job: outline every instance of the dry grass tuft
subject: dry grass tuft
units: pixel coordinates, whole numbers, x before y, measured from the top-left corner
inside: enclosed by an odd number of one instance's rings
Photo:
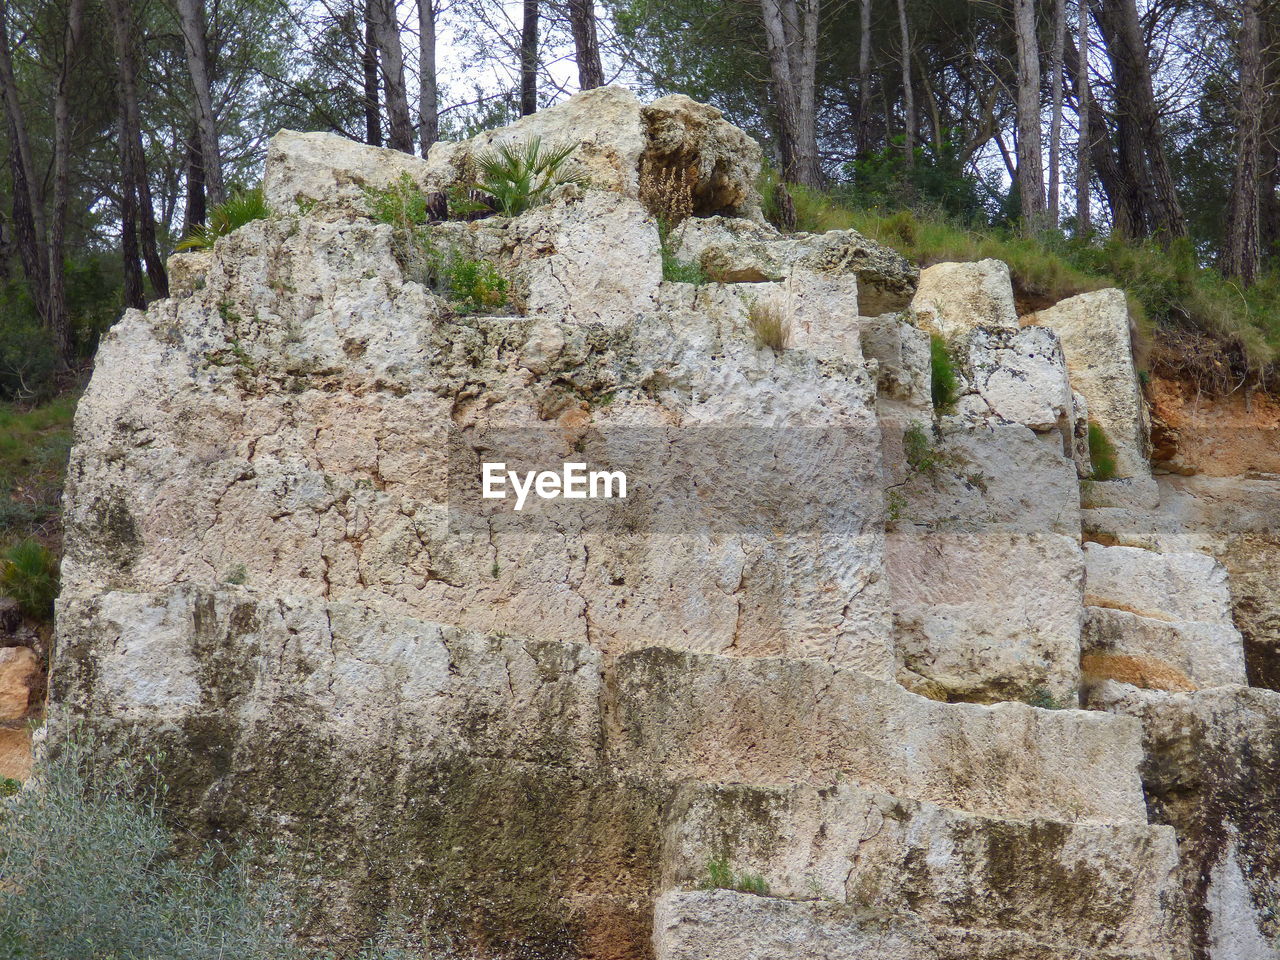
[[[748,321],[757,349],[769,348],[780,355],[790,345],[792,326],[788,311],[778,303],[770,301],[758,301],[751,304],[748,310]]]

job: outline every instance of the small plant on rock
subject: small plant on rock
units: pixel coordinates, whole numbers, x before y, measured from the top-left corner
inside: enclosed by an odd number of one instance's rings
[[[707,275],[699,263],[681,259],[676,256],[672,235],[676,228],[693,214],[693,171],[689,168],[674,168],[667,168],[657,175],[648,170],[641,178],[640,199],[657,223],[664,281],[698,284],[707,283]]]
[[[175,249],[179,251],[202,250],[211,248],[219,237],[224,236],[253,221],[268,218],[271,212],[266,203],[262,187],[235,190],[223,203],[214,206],[208,215],[206,224],[193,227],[190,235],[178,244]]]
[[[585,185],[586,179],[582,174],[563,170],[564,165],[576,148],[575,142],[546,146],[540,137],[534,136],[520,144],[506,143],[475,158],[478,175],[471,187],[492,198],[494,209],[503,216],[517,216],[544,201],[551,191],[564,184]]]
[[[508,298],[508,283],[492,262],[486,259],[474,259],[458,255],[453,255],[446,258],[439,270],[441,291],[461,313],[474,313],[498,309],[506,305]]]
[[[1090,419],[1088,426],[1088,441],[1092,470],[1091,479],[1099,481],[1114,480],[1117,476],[1117,454],[1114,446],[1107,436],[1101,425]]]
[[[39,619],[46,619],[52,616],[54,602],[59,589],[59,564],[54,554],[35,540],[25,540],[8,548],[0,558],[0,591],[12,598],[27,615]]]
[[[727,859],[715,858],[707,862],[707,875],[702,885],[703,889],[727,889],[764,896],[768,894],[768,884],[760,874],[736,873],[729,865]]]
[[[947,343],[939,334],[932,334],[930,346],[931,366],[931,395],[935,410],[940,413],[949,413],[954,407],[959,395],[959,380],[956,373],[955,363]]]
[[[748,323],[757,349],[769,348],[779,355],[789,346],[792,332],[791,320],[783,306],[775,302],[767,302],[755,301],[748,307]]]
[[[931,476],[936,474],[941,465],[941,460],[924,425],[918,422],[913,424],[904,432],[903,439],[904,455],[908,465],[915,472]]]

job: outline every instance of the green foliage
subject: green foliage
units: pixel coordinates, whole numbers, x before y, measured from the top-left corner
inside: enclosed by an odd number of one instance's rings
[[[27,615],[40,619],[51,618],[55,599],[59,588],[59,566],[57,558],[48,548],[36,541],[27,539],[11,546],[0,555],[0,591],[15,600]]]
[[[703,889],[727,889],[764,896],[768,894],[768,886],[762,875],[747,873],[737,873],[732,870],[726,859],[712,859],[707,862],[707,875],[702,885]]]
[[[1116,451],[1101,425],[1094,421],[1090,420],[1088,426],[1088,442],[1092,467],[1091,479],[1105,481],[1115,479],[1117,472]]]
[[[930,476],[935,475],[942,465],[941,457],[935,449],[927,429],[923,424],[916,422],[906,429],[903,435],[904,456],[909,467],[916,472]]]
[[[986,213],[982,201],[981,181],[967,171],[955,138],[963,136],[961,131],[947,130],[941,146],[931,142],[915,148],[912,165],[906,163],[903,136],[897,135],[885,148],[846,164],[846,172],[851,182],[840,191],[848,204],[865,208],[907,208],[920,206],[937,211],[944,216],[961,222],[974,223],[984,220]]]
[[[57,357],[52,340],[33,317],[5,312],[0,314],[0,399],[30,399],[45,396],[53,387],[53,377],[57,364]]]
[[[473,259],[456,254],[445,258],[440,274],[444,294],[460,312],[473,313],[499,309],[508,303],[508,283],[492,262],[486,259]]]
[[[955,364],[948,345],[943,337],[935,333],[931,335],[930,351],[931,361],[931,395],[935,410],[940,413],[951,412],[959,396],[959,382],[955,369]]]
[[[95,762],[93,741],[84,739],[64,745],[41,771],[38,787],[11,798],[0,828],[0,876],[7,878],[0,890],[0,958],[19,960],[81,960],[85,958],[196,960],[236,957],[245,960],[273,960],[296,955],[282,926],[273,921],[279,905],[272,890],[252,883],[241,860],[232,856],[220,870],[213,849],[190,861],[176,855],[174,839],[158,814],[163,789],[142,785],[153,775],[154,757],[141,764]]]
[[[583,185],[586,181],[582,174],[567,172],[562,168],[577,146],[574,142],[545,147],[540,136],[534,136],[520,144],[506,143],[475,158],[478,176],[471,186],[493,198],[495,210],[503,216],[516,216],[541,203],[554,188],[569,183]]]
[[[428,201],[426,195],[407,172],[403,172],[397,181],[385,188],[364,187],[364,193],[370,214],[376,221],[400,230],[410,230],[428,221]]]
[[[216,240],[253,221],[267,218],[272,214],[267,206],[261,186],[252,188],[234,190],[223,203],[216,205],[209,211],[206,224],[192,228],[192,233],[175,247],[178,251],[210,249]]]
[[[302,915],[301,906],[251,870],[252,847],[236,852],[213,845],[186,856],[161,815],[167,790],[159,774],[160,754],[149,754],[138,761],[105,759],[107,745],[82,729],[73,729],[41,763],[33,788],[22,790],[16,780],[0,780],[3,811],[0,822],[0,960],[332,960],[333,953],[307,951],[292,939]],[[346,960],[410,960],[428,955],[400,921],[391,922]]]

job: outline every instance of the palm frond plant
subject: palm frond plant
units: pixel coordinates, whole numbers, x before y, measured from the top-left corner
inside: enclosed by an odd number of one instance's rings
[[[223,203],[214,206],[208,215],[206,224],[193,227],[189,235],[175,247],[179,251],[210,249],[218,237],[224,236],[252,221],[269,217],[270,213],[261,186],[234,191]]]
[[[581,173],[565,171],[562,167],[577,147],[575,143],[544,145],[541,137],[535,135],[522,143],[507,143],[476,157],[477,178],[470,186],[492,198],[494,211],[504,216],[516,216],[541,203],[552,190],[564,184],[586,185],[586,178]]]

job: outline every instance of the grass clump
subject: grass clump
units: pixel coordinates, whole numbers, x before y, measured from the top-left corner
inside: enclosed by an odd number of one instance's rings
[[[763,302],[757,301],[750,304],[748,311],[748,322],[757,350],[768,348],[780,355],[790,344],[792,329],[791,321],[783,306],[773,301]]]
[[[1117,476],[1117,455],[1115,447],[1106,434],[1102,426],[1091,419],[1088,424],[1088,443],[1092,468],[1091,479],[1099,481],[1114,480]]]
[[[706,869],[707,873],[702,885],[702,889],[727,889],[764,896],[768,894],[769,890],[767,883],[760,874],[738,873],[732,870],[726,858],[708,860]]]
[[[940,413],[946,413],[951,411],[959,397],[959,380],[956,372],[955,363],[946,340],[936,333],[931,335],[930,351],[931,363],[931,395],[935,410]]]
[[[514,217],[543,202],[551,191],[564,184],[586,185],[586,178],[579,173],[566,171],[562,168],[577,147],[575,143],[544,145],[541,137],[534,136],[520,144],[506,143],[475,158],[477,176],[471,187],[492,198],[492,208],[502,216]]]
[[[44,545],[28,538],[7,548],[0,557],[0,591],[17,602],[22,611],[31,617],[43,620],[52,618],[54,602],[59,590],[59,563],[57,557]]]
[[[247,189],[236,189],[223,203],[216,205],[210,210],[205,224],[193,227],[189,236],[176,245],[176,250],[181,251],[210,249],[216,240],[253,221],[268,218],[271,212],[266,203],[261,186]]]

